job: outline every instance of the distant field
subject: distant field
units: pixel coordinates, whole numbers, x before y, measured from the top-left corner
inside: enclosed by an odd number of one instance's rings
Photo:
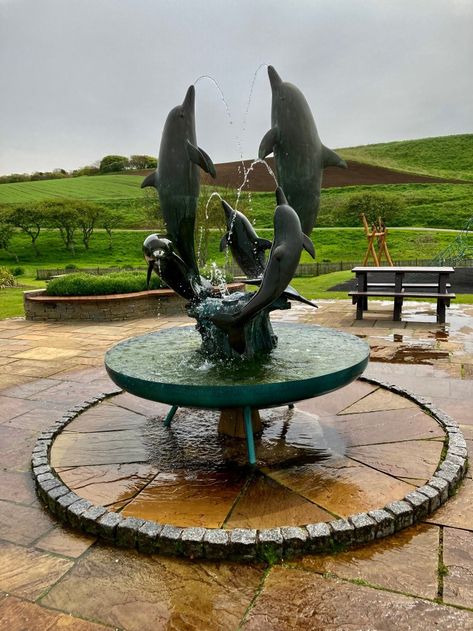
[[[337,152],[347,159],[398,170],[440,177],[473,181],[473,134],[455,135],[384,143],[338,149]]]
[[[102,175],[104,176],[86,176],[74,178],[5,184],[0,184],[0,203],[13,203],[32,202],[55,198],[85,199],[91,201],[125,200],[141,198],[145,195],[140,188],[143,176]]]

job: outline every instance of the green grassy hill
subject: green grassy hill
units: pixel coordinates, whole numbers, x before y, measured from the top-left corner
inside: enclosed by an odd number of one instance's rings
[[[400,141],[337,149],[337,151],[343,158],[368,164],[390,168],[396,170],[440,177],[473,181],[473,134],[463,134],[411,140]]]
[[[56,198],[85,199],[89,201],[101,202],[127,200],[142,198],[144,193],[140,188],[144,176],[104,175],[100,176],[86,176],[53,180],[0,184],[0,203],[8,204],[33,202]]]

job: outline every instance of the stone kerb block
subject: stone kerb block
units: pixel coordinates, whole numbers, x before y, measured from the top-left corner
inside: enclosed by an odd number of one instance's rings
[[[308,533],[307,548],[307,552],[321,552],[329,549],[331,541],[331,530],[328,524],[323,522],[307,525],[306,529]]]
[[[231,557],[242,560],[253,560],[256,556],[257,532],[255,529],[234,529],[230,531],[230,538],[228,551]]]
[[[119,546],[124,547],[131,547],[133,548],[137,546],[138,532],[140,528],[145,524],[145,520],[133,517],[127,517],[117,524],[116,535],[116,541]]]
[[[98,534],[104,539],[108,541],[114,541],[116,536],[116,530],[119,523],[123,521],[123,517],[117,513],[111,512],[107,512],[100,517],[97,523],[98,529]]]
[[[390,503],[384,507],[385,510],[393,514],[395,521],[395,529],[396,531],[409,526],[413,524],[414,511],[413,507],[407,502],[402,500],[398,500]]]
[[[372,540],[376,537],[377,524],[375,520],[366,513],[361,513],[350,517],[349,520],[353,525],[355,529],[354,536],[354,541],[357,543],[364,543]]]
[[[390,512],[383,509],[376,509],[378,510],[369,511],[368,515],[376,522],[376,538],[381,538],[392,534],[395,532],[396,522],[394,515]]]
[[[414,521],[418,521],[426,517],[429,511],[430,498],[416,490],[406,495],[404,499],[407,502],[413,507],[414,513]]]
[[[221,529],[207,529],[203,539],[205,557],[211,559],[221,559],[226,558],[230,544],[229,531]]]
[[[201,527],[189,527],[183,529],[181,536],[182,548],[182,554],[191,558],[200,558],[204,556],[204,538],[206,529]]]
[[[332,540],[335,544],[344,546],[352,544],[354,540],[355,532],[355,527],[347,520],[343,519],[340,519],[329,522],[332,533]]]
[[[281,531],[283,538],[283,549],[284,557],[290,558],[299,554],[306,548],[306,545],[309,535],[306,528],[296,527],[282,527]]]
[[[182,546],[181,537],[183,529],[172,525],[167,524],[164,525],[160,534],[159,543],[159,552],[166,555],[180,555],[182,551]]]
[[[149,521],[145,521],[138,530],[137,537],[137,547],[141,552],[150,553],[158,552],[159,548],[159,536],[162,530],[163,526],[155,522]]]
[[[283,552],[284,540],[281,528],[273,528],[269,529],[263,529],[258,531],[258,557],[265,561],[272,563],[283,558]]]

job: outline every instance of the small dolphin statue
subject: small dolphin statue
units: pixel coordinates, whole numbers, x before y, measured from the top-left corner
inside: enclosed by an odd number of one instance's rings
[[[164,238],[160,238],[157,234],[151,234],[145,240],[143,244],[143,254],[148,264],[147,279],[147,287],[149,287],[152,271],[154,270],[159,277],[172,289],[180,296],[190,301],[201,299],[212,294],[212,287],[210,283],[207,279],[200,277],[199,283],[194,283],[194,279],[190,277],[188,267],[181,257],[175,253],[172,242],[168,239]]]
[[[212,322],[218,327],[227,332],[232,347],[240,353],[244,351],[242,347],[244,338],[244,325],[261,311],[268,307],[284,293],[293,277],[299,263],[302,249],[306,249],[314,259],[315,255],[314,246],[308,237],[302,232],[299,218],[294,209],[289,206],[282,188],[278,187],[276,191],[277,206],[274,217],[274,238],[267,265],[264,272],[259,289],[240,311],[234,314],[222,313],[217,313],[211,317]]]
[[[272,93],[271,128],[265,135],[261,141],[258,154],[261,160],[274,152],[278,183],[284,191],[290,205],[297,213],[300,219],[303,233],[310,236],[316,221],[320,202],[320,193],[323,169],[329,166],[347,168],[346,162],[335,153],[322,144],[309,106],[302,92],[295,86],[287,82],[283,82],[273,66],[268,66],[268,72]]]
[[[158,192],[167,232],[167,237],[174,245],[178,253],[186,265],[195,282],[199,282],[200,277],[194,250],[194,232],[197,204],[200,188],[199,167],[215,178],[216,172],[211,158],[197,146],[195,126],[195,89],[192,84],[188,89],[182,104],[172,108],[166,120],[161,141],[157,170],[145,178],[141,187],[154,186]]]
[[[265,268],[265,250],[271,248],[271,241],[265,239],[259,238],[253,227],[247,217],[239,211],[233,209],[226,201],[222,200],[222,204],[225,214],[227,230],[226,234],[222,238],[220,244],[220,251],[229,246],[235,260],[245,275],[251,278],[261,276]]]

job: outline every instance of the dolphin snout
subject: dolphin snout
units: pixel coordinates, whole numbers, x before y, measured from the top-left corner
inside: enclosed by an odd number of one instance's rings
[[[182,105],[182,106],[185,110],[190,111],[194,109],[195,101],[195,86],[191,85],[188,89]]]
[[[281,78],[273,66],[269,65],[271,66],[268,66],[268,74],[270,82],[272,89],[274,89],[279,86],[282,82]]]

